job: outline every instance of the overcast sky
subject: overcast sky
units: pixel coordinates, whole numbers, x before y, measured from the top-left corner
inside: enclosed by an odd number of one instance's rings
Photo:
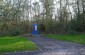
[[[35,1],[39,2],[39,0],[31,0],[34,2]]]

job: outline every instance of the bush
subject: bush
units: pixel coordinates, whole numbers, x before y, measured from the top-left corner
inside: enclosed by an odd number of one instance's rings
[[[12,33],[12,36],[16,36],[20,34],[18,31],[16,31]]]

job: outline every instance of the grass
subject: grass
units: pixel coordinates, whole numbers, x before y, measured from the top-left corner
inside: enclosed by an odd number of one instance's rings
[[[85,34],[72,34],[74,35],[70,34],[65,34],[61,35],[57,34],[48,34],[47,36],[50,38],[54,38],[54,39],[67,41],[73,42],[81,44],[85,44]]]
[[[12,52],[21,51],[33,51],[38,50],[38,47],[30,40],[28,38],[16,36],[11,37],[7,36],[3,36],[5,37],[0,37],[0,53]]]

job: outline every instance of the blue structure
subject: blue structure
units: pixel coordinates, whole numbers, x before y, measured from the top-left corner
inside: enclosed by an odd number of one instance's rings
[[[38,30],[38,25],[39,24],[35,23],[34,22],[33,27],[32,35],[39,35],[40,34]]]

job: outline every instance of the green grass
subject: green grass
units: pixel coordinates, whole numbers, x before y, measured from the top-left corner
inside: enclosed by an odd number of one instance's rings
[[[59,35],[55,34],[48,34],[47,36],[50,38],[54,38],[54,39],[67,41],[78,43],[83,44],[85,44],[85,34],[72,34],[74,35],[70,34],[65,34],[61,35],[57,34]]]
[[[12,37],[7,36],[3,37],[0,37],[0,53],[10,52],[23,51],[33,51],[38,50],[38,47],[30,40],[28,38],[16,36]]]

